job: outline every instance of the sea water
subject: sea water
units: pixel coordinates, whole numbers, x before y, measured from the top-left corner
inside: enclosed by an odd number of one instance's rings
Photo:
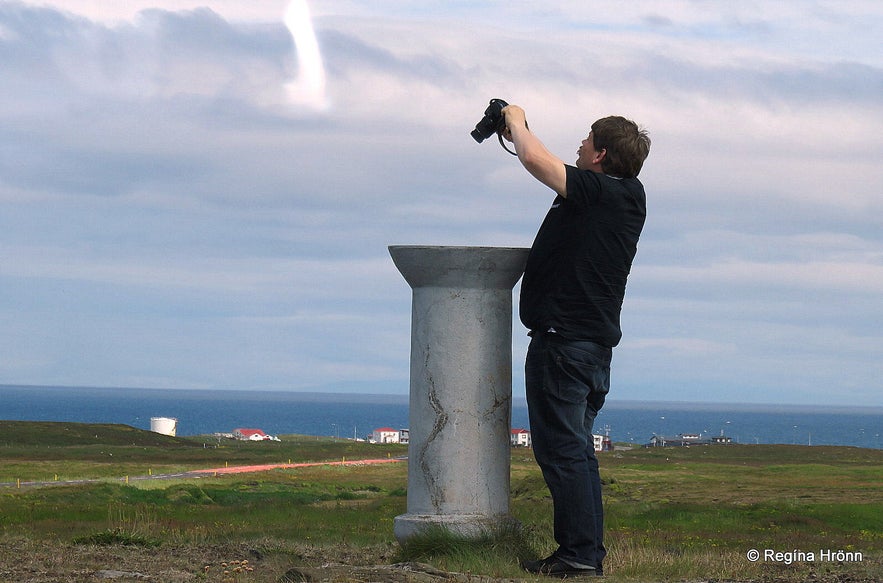
[[[0,420],[58,421],[123,424],[149,430],[151,417],[172,417],[178,419],[178,436],[233,432],[235,428],[258,428],[271,435],[296,434],[362,439],[378,428],[408,429],[408,396],[391,395],[243,390],[198,390],[18,386],[0,385]],[[596,420],[594,433],[609,434],[612,441],[643,445],[654,435],[672,437],[681,434],[700,434],[704,437],[724,435],[739,443],[764,444],[840,445],[873,448],[883,448],[883,407],[822,407],[787,405],[760,405],[635,401],[622,401],[610,397]],[[513,401],[512,427],[530,429],[525,403],[516,396]]]

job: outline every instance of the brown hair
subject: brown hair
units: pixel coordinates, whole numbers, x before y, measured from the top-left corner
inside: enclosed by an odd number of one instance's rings
[[[594,147],[596,151],[606,150],[606,154],[601,163],[604,172],[613,176],[625,178],[637,177],[649,153],[651,143],[647,131],[638,127],[636,123],[621,116],[609,116],[598,120],[592,124],[591,128],[593,136]]]

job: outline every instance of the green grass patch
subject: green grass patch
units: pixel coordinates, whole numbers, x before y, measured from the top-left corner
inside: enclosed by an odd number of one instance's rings
[[[510,510],[522,527],[465,540],[444,532],[430,532],[399,549],[393,537],[393,517],[406,512],[407,463],[354,466],[323,465],[245,474],[121,482],[118,472],[148,467],[188,468],[348,459],[402,455],[407,450],[300,436],[287,436],[281,444],[216,442],[160,436],[155,443],[138,441],[136,434],[114,425],[115,444],[85,443],[96,429],[83,428],[74,434],[82,442],[66,445],[57,435],[64,427],[44,428],[29,435],[45,437],[39,444],[0,441],[0,473],[44,477],[58,467],[77,477],[108,476],[99,482],[19,488],[8,478],[0,489],[0,548],[5,540],[20,548],[73,544],[81,548],[148,549],[159,554],[214,545],[250,545],[266,555],[274,548],[279,562],[294,561],[322,564],[344,555],[360,561],[413,561],[429,563],[439,569],[513,579],[523,577],[517,562],[553,552],[551,499],[529,449],[512,450]],[[789,446],[725,446],[613,452],[600,455],[606,514],[606,538],[609,554],[604,566],[610,581],[752,580],[788,583],[806,580],[866,582],[883,580],[883,451],[852,448]],[[747,561],[744,554],[752,548],[786,550],[840,549],[863,552],[863,563],[778,565]]]

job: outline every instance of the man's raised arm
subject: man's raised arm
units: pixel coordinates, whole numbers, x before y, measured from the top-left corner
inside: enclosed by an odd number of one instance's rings
[[[519,159],[528,172],[562,197],[566,197],[566,176],[565,163],[560,159],[551,153],[535,135],[531,133],[527,126],[524,110],[517,105],[509,105],[502,110],[505,119],[506,127],[504,137],[513,143]]]

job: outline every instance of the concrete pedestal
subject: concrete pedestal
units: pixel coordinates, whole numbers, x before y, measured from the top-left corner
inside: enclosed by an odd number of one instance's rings
[[[520,248],[391,246],[389,250],[394,262],[413,290],[412,306],[407,513],[395,518],[394,533],[400,543],[430,526],[439,526],[470,537],[510,519],[509,510],[510,427],[512,382],[512,289],[523,272],[528,250]]]

